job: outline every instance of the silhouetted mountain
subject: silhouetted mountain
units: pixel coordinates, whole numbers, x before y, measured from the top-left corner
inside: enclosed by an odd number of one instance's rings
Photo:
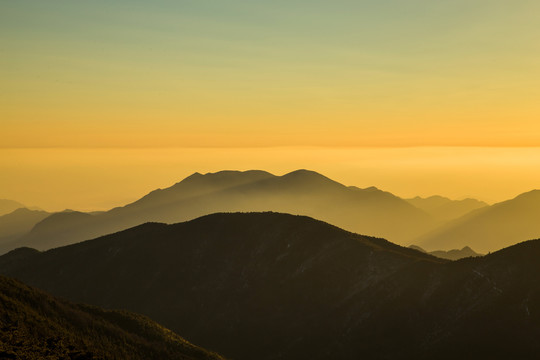
[[[453,200],[440,196],[433,196],[426,198],[417,197],[410,199],[406,199],[409,203],[431,215],[439,222],[446,222],[457,218],[477,209],[488,206],[488,204],[484,202],[475,199]]]
[[[196,172],[175,185],[166,189],[159,189],[152,192],[128,206],[133,207],[143,206],[158,207],[188,198],[196,197],[209,194],[221,190],[275,177],[273,175],[264,171],[252,170],[243,172],[237,171],[222,171],[215,173],[211,173],[204,175]]]
[[[410,245],[409,248],[419,251],[423,253],[427,253],[424,249],[418,246],[414,245]]]
[[[0,359],[76,359],[80,360],[91,359],[183,359],[222,359],[221,357],[191,344],[177,335],[143,316],[121,311],[107,311],[93,306],[73,304],[67,301],[55,298],[39,290],[27,286],[15,280],[0,276]]]
[[[410,245],[409,248],[425,253],[429,253],[429,254],[443,259],[452,260],[458,260],[463,258],[472,257],[483,256],[483,254],[477,253],[469,247],[467,246],[461,249],[462,250],[456,249],[445,251],[441,250],[428,252],[422,248],[418,246],[414,245]]]
[[[5,252],[4,249],[7,250],[12,249],[14,245],[9,243],[29,232],[33,227],[37,223],[51,214],[44,211],[32,210],[25,208],[19,208],[10,213],[0,216],[0,254]]]
[[[62,212],[53,213],[34,225],[30,232],[3,246],[0,250],[8,251],[16,247],[23,246],[27,246],[42,250],[51,248],[70,243],[78,242],[85,238],[87,239],[93,237],[95,232],[92,227],[95,222],[95,215],[71,210],[67,210]]]
[[[460,250],[459,249],[455,249],[447,251],[437,250],[439,251],[432,251],[428,253],[432,255],[441,258],[451,260],[457,260],[468,257],[474,257],[483,256],[483,254],[476,253],[475,251],[470,248],[471,247],[466,246]]]
[[[83,219],[66,217],[60,218],[55,215],[54,224],[54,231],[43,232],[41,227],[36,226],[31,233],[21,238],[18,245],[33,247],[42,250],[80,241],[118,231],[147,222],[159,222],[172,223],[193,219],[203,215],[219,212],[258,211],[273,211],[311,216],[323,220],[352,231],[390,239],[400,243],[406,243],[411,239],[433,228],[435,224],[431,217],[403,200],[389,193],[374,188],[362,189],[342,185],[315,172],[304,170],[300,170],[281,176],[276,176],[263,171],[224,171],[202,175],[196,173],[169,188],[153,191],[134,203]]]
[[[481,252],[485,253],[503,248],[528,239],[540,237],[540,190],[533,191],[522,194],[513,199],[476,210],[460,218],[448,223],[433,231],[412,241],[428,250],[461,248],[468,245]]]
[[[289,358],[306,358],[328,348],[317,342],[328,337],[335,341],[349,316],[342,305],[371,284],[408,265],[418,261],[436,262],[441,260],[382,240],[353,234],[319,221],[304,217],[272,213],[252,214],[214,214],[185,223],[170,225],[149,223],[113,235],[36,254],[25,250],[22,255],[15,251],[0,257],[0,272],[11,275],[63,297],[110,308],[124,308],[145,314],[199,344],[236,359],[275,358],[284,353]]]
[[[12,200],[4,199],[0,199],[0,216],[10,213],[17,209],[26,207],[24,205],[16,201]]]
[[[119,233],[37,254],[27,249],[0,256],[0,271],[64,297],[105,307],[126,308],[149,316],[199,344],[235,359],[381,359],[532,358],[540,349],[540,268],[537,263],[540,252],[540,241],[530,241],[487,256],[450,262],[378,239],[353,234],[319,221],[304,217],[271,213],[250,214],[214,214],[176,225],[146,224]]]

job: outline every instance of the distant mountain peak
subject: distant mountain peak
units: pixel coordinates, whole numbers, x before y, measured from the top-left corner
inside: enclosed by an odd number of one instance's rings
[[[177,184],[180,184],[188,182],[214,179],[212,180],[228,179],[246,177],[273,177],[274,175],[268,172],[261,170],[248,170],[244,171],[238,170],[222,170],[215,172],[210,172],[202,174],[198,172],[196,172],[189,176],[185,178]]]
[[[292,179],[301,181],[306,182],[310,181],[315,182],[323,182],[328,183],[337,184],[344,187],[345,186],[317,172],[311,170],[303,169],[299,169],[294,171],[292,171],[280,177],[283,179]]]
[[[315,171],[306,169],[297,169],[286,174],[283,176],[314,176],[325,177],[325,176]]]
[[[369,191],[373,191],[371,192],[378,191],[383,191],[378,188],[374,186],[370,186],[370,187],[365,188],[362,190]]]
[[[16,201],[7,199],[0,199],[0,215],[2,215],[10,213],[19,208],[23,208],[26,206]]]
[[[184,179],[185,180],[193,178],[198,178],[204,175],[200,174],[202,173],[196,172],[192,174]]]
[[[538,189],[534,189],[527,192],[520,194],[513,199],[539,199],[540,197],[540,190]]]

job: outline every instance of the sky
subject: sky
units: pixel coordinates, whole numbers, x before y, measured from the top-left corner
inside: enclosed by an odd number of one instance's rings
[[[406,0],[264,1],[254,0],[58,1],[0,0],[0,189],[0,197],[24,201],[32,193],[43,207],[107,207],[135,197],[154,186],[165,187],[182,175],[207,169],[254,167],[277,172],[309,167],[355,185],[385,185],[395,192],[460,196],[468,194],[495,200],[538,186],[537,159],[540,135],[540,2],[533,0]],[[80,168],[84,174],[101,171],[100,186],[92,187],[93,194],[65,197],[26,177],[33,173],[67,187],[87,179],[74,177],[66,184],[66,172],[76,174]],[[414,159],[426,156],[416,188],[400,184],[400,178],[393,175],[409,155]],[[459,186],[438,175],[466,169],[472,157],[482,173]],[[334,159],[331,168],[315,159],[337,156],[364,160],[368,153],[380,167]],[[493,176],[493,165],[521,167],[513,180]],[[153,179],[146,175],[136,181],[129,175],[154,162],[161,165]],[[195,163],[157,154],[189,154],[197,152]],[[479,179],[485,178],[499,184],[486,192]],[[95,167],[100,158],[111,164],[109,168]],[[133,167],[119,166],[111,159],[120,159]],[[143,148],[158,158],[140,156]],[[362,171],[368,168],[376,176],[367,178]],[[109,198],[91,203],[86,198]],[[246,160],[259,157],[259,163]]]

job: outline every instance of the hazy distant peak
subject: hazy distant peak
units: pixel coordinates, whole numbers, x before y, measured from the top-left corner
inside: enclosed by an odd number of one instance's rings
[[[34,225],[31,232],[52,230],[55,226],[63,224],[67,219],[71,225],[76,226],[78,222],[88,220],[94,217],[90,214],[77,211],[69,210],[64,211],[52,214]]]
[[[520,194],[513,199],[517,200],[539,200],[540,198],[540,190],[538,189],[533,189],[533,190]]]
[[[424,197],[418,196],[414,197],[414,199],[423,200],[430,200],[428,199],[435,200],[452,200],[448,198],[440,195],[432,195],[430,196]]]
[[[300,169],[293,171],[280,177],[284,179],[304,182],[305,184],[314,183],[325,183],[338,185],[343,187],[345,186],[321,174],[314,171],[303,169]]]
[[[10,205],[11,206],[24,207],[24,205],[19,202],[14,200],[4,199],[0,199],[0,206]]]
[[[414,198],[408,199],[406,200],[411,201],[423,201],[427,202],[428,201],[434,203],[438,203],[442,204],[450,202],[468,202],[485,203],[485,202],[472,198],[466,198],[459,200],[450,199],[450,198],[444,196],[438,195],[432,195],[427,197],[415,196]]]
[[[200,177],[204,175],[200,174],[202,173],[196,172],[192,174],[184,179],[184,180],[195,179]]]
[[[419,246],[415,245],[410,245],[409,248],[412,249],[425,253],[427,253],[424,249]]]
[[[514,198],[491,205],[493,209],[503,209],[508,208],[519,207],[521,211],[525,211],[528,207],[532,207],[536,209],[540,208],[540,190],[536,189],[518,195]]]
[[[223,170],[216,172],[213,173],[211,172],[206,173],[202,176],[224,176],[245,175],[261,175],[274,176],[274,175],[266,171],[262,170],[257,170],[253,169],[251,170],[247,170],[243,171],[239,170]]]
[[[457,249],[449,250],[448,251],[442,250],[431,251],[427,253],[440,258],[450,260],[458,260],[463,258],[483,256],[483,254],[478,253],[473,250],[468,246],[464,246],[461,250]],[[423,249],[415,245],[411,245],[410,248],[413,248],[417,250],[422,251]]]
[[[374,186],[372,186],[362,189],[365,191],[377,192],[381,191],[383,191],[378,188]]]
[[[245,171],[231,170],[225,170],[212,173],[211,172],[203,174],[196,172],[170,187],[163,189],[159,189],[152,191],[140,199],[130,204],[125,207],[142,206],[150,206],[152,207],[161,206],[186,199],[209,194],[230,188],[260,181],[275,177],[273,174],[260,170],[249,170]]]
[[[16,201],[7,199],[0,199],[0,216],[6,214],[10,213],[19,208],[23,208],[26,206]]]
[[[245,171],[233,170],[222,170],[214,173],[210,172],[203,174],[196,172],[182,180],[179,184],[191,182],[195,182],[208,180],[217,181],[224,181],[236,179],[252,179],[257,180],[270,177],[274,177],[274,175],[268,172],[260,170],[249,170]]]
[[[10,214],[23,214],[35,212],[40,212],[40,210],[32,210],[28,208],[24,207],[20,208],[18,208],[11,212]]]
[[[325,177],[325,176],[315,171],[306,169],[299,169],[292,171],[282,176],[314,176]]]

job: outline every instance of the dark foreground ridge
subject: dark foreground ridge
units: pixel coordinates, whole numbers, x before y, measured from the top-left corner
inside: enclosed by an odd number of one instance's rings
[[[123,311],[106,311],[93,306],[73,304],[67,301],[55,298],[42,291],[27,286],[15,280],[0,276],[0,359],[75,359],[79,360],[96,359],[180,359],[184,360],[193,359],[217,360],[223,358],[191,344],[169,330],[162,327],[146,317]]]
[[[540,253],[540,241],[529,241],[484,257],[449,262],[415,250],[401,247],[384,240],[353,234],[330,225],[307,217],[275,213],[221,213],[174,225],[149,223],[98,239],[38,253],[25,249],[0,256],[0,272],[69,299],[109,308],[123,308],[144,314],[200,345],[234,359],[382,359],[529,358],[540,351],[540,269],[537,263]]]

